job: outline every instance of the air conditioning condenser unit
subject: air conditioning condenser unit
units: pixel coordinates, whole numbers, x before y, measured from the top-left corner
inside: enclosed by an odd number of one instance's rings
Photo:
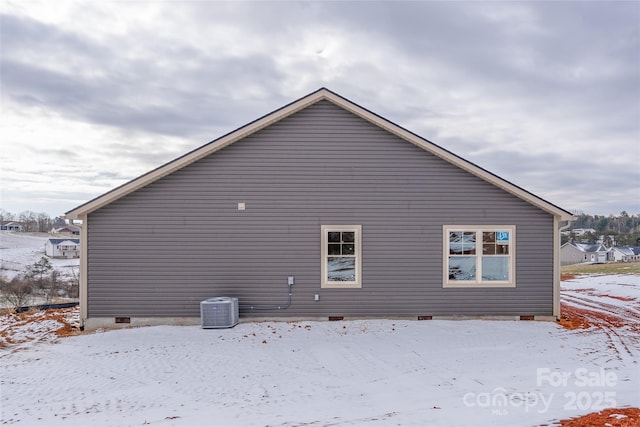
[[[239,315],[238,298],[226,297],[216,297],[204,300],[200,302],[202,328],[230,328],[238,324],[239,320]]]

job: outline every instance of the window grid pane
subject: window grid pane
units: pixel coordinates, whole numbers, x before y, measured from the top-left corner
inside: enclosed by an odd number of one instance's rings
[[[456,232],[449,232],[449,254],[452,255],[461,254],[462,252],[462,233]]]
[[[486,243],[495,243],[495,232],[483,232],[483,242]]]
[[[351,281],[356,281],[356,261],[354,257],[328,257],[327,264],[327,280],[340,282]]]
[[[329,255],[346,255],[355,256],[355,232],[335,232],[329,231],[327,237],[328,242],[327,253]]]
[[[337,242],[337,243],[341,242],[341,233],[339,232],[330,232],[332,231],[328,232],[328,242],[334,243]]]
[[[492,231],[490,232],[483,232],[483,255],[509,255],[509,231],[500,231],[496,232]],[[496,239],[496,235],[501,239],[498,240]]]
[[[471,254],[476,255],[476,232],[464,232],[462,238],[462,246],[463,254]]]
[[[506,230],[493,231],[475,230],[462,230],[458,231],[449,231],[447,234],[449,241],[447,242],[449,250],[448,265],[448,280],[453,282],[458,281],[474,282],[478,284],[493,282],[508,282],[512,280],[511,274],[510,231]]]
[[[345,242],[354,242],[355,240],[355,232],[342,232],[342,241]]]
[[[330,243],[328,245],[328,249],[327,251],[328,255],[341,255],[341,246],[340,244]]]
[[[476,280],[476,257],[449,257],[449,279],[459,281],[470,281]]]
[[[490,257],[482,257],[482,281],[505,281],[509,280],[509,257],[499,256],[494,256]]]
[[[496,245],[493,243],[484,243],[483,246],[483,255],[494,255],[496,252]]]

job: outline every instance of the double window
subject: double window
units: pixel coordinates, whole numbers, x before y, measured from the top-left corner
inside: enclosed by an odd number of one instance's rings
[[[361,225],[324,225],[321,227],[322,239],[322,279],[321,286],[325,288],[358,288],[362,287],[361,280]]]
[[[453,226],[447,225],[443,227],[444,233],[444,287],[515,287],[515,226]]]
[[[463,226],[443,225],[444,256],[443,281],[445,287],[515,287],[515,225],[499,226]],[[321,230],[321,288],[362,288],[362,245],[361,241],[362,227],[358,225],[322,225]]]

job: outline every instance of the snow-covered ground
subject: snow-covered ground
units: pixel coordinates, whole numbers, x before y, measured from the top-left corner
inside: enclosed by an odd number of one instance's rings
[[[25,267],[38,261],[45,255],[45,242],[50,238],[64,238],[69,236],[53,235],[49,235],[42,233],[29,233],[0,231],[0,272],[5,278],[10,279],[23,272]],[[79,259],[58,259],[48,258],[55,269],[65,276],[72,276],[72,269],[78,270],[79,266]]]
[[[532,426],[546,424],[609,407],[640,406],[640,348],[638,322],[640,311],[640,276],[603,276],[578,278],[563,283],[563,305],[592,314],[589,329],[568,329],[554,322],[464,320],[460,321],[413,321],[379,320],[328,322],[249,322],[222,331],[191,326],[163,326],[104,331],[56,339],[38,329],[28,333],[15,315],[0,317],[0,337],[21,337],[11,342],[0,341],[1,389],[1,423],[18,425],[120,426],[131,425],[188,426],[427,426]],[[62,318],[52,330],[66,323]]]

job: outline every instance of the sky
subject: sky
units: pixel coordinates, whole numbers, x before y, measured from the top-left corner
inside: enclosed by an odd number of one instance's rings
[[[194,1],[48,1],[0,0],[0,208],[16,214],[26,210],[58,216],[101,194],[323,86],[567,210],[595,215],[640,214],[640,2],[234,2]]]

